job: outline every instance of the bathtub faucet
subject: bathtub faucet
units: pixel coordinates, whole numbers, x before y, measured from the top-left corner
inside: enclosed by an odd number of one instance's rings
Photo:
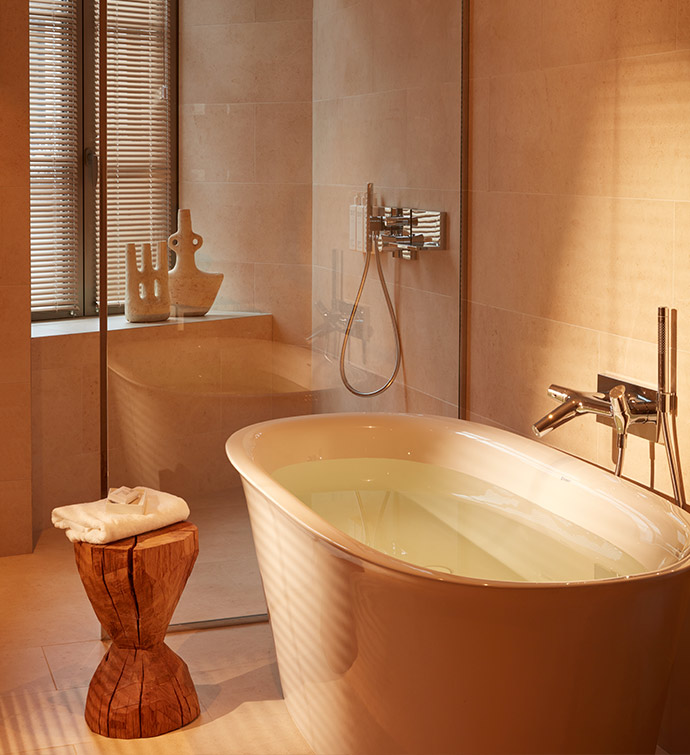
[[[620,384],[612,387],[608,392],[587,393],[579,392],[556,385],[551,385],[547,391],[550,396],[561,402],[559,406],[533,424],[532,429],[539,438],[581,414],[593,414],[605,417],[612,421],[617,434],[618,459],[616,465],[615,474],[620,477],[626,440],[630,425],[644,423],[657,423],[657,401],[641,394],[628,392],[625,385]]]
[[[548,389],[548,395],[561,402],[559,406],[533,424],[532,428],[537,437],[542,437],[551,431],[582,414],[592,414],[612,417],[611,401],[606,394],[598,393],[587,393],[575,391],[571,389],[552,384]]]

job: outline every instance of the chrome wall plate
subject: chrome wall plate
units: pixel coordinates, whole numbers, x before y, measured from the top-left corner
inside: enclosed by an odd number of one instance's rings
[[[392,251],[394,256],[404,259],[417,259],[419,251],[436,249],[441,250],[446,248],[446,212],[430,211],[410,208],[379,206],[372,208],[372,225],[379,233],[381,251]]]
[[[657,401],[657,390],[646,386],[642,386],[614,376],[598,374],[597,379],[597,391],[604,395],[608,395],[610,390],[617,385],[625,386],[627,395],[631,403],[636,403],[640,406],[646,403]],[[628,428],[628,433],[645,439],[651,442],[662,443],[658,423],[654,421],[631,424]],[[596,421],[614,428],[613,418],[597,415]]]

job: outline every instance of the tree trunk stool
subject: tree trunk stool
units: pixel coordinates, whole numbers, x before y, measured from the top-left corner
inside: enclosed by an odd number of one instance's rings
[[[113,641],[91,680],[86,701],[85,718],[90,730],[105,736],[126,739],[157,736],[188,724],[200,714],[199,702],[187,665],[164,642],[165,633],[198,554],[198,532],[195,525],[183,522],[104,545],[75,542],[75,557],[80,576],[97,617]]]

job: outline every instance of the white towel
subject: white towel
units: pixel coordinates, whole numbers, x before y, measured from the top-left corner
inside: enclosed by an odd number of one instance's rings
[[[73,542],[82,541],[97,544],[107,543],[163,527],[187,519],[190,512],[187,504],[181,497],[148,488],[142,487],[137,488],[147,493],[147,514],[106,512],[107,499],[58,507],[52,510],[52,522],[55,527],[65,529],[68,539]]]

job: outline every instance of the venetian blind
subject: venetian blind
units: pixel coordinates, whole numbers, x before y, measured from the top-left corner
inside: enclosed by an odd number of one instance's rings
[[[30,0],[30,148],[31,216],[31,300],[33,310],[61,314],[77,313],[80,305],[81,248],[81,186],[80,161],[81,157],[79,71],[80,44],[78,28],[77,0]]]
[[[89,61],[98,61],[98,29],[85,20],[82,34],[79,19],[98,19],[98,0],[30,0],[32,309],[41,317],[96,313],[98,257],[98,203],[93,197],[96,166],[82,170],[84,149],[98,153],[98,94],[100,88],[98,70],[89,70]],[[124,302],[126,244],[162,241],[171,233],[175,171],[171,97],[173,0],[108,0],[107,42],[108,46],[107,114],[108,118],[108,297],[111,308]]]
[[[125,251],[127,243],[136,243],[139,251],[143,242],[150,243],[155,250],[157,241],[166,239],[170,234],[173,209],[173,150],[170,89],[171,71],[171,10],[168,0],[108,0],[108,73],[107,135],[108,145],[108,297],[110,306],[124,303],[125,277]]]

